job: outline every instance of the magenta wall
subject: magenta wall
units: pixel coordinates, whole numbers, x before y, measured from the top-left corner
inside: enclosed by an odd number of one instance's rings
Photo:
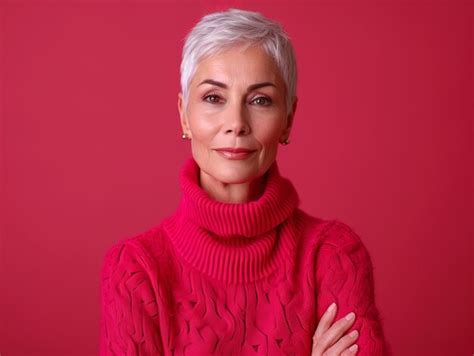
[[[294,41],[299,63],[299,105],[290,145],[281,149],[279,160],[282,173],[294,181],[306,212],[325,218],[338,218],[353,227],[363,238],[375,265],[376,296],[388,337],[397,356],[471,355],[474,351],[473,260],[473,166],[473,2],[385,1],[243,2],[81,1],[3,1],[0,5],[0,101],[1,235],[0,352],[2,356],[97,355],[99,316],[99,271],[103,254],[114,242],[152,227],[175,209],[179,196],[177,181],[179,166],[190,153],[188,143],[181,140],[176,102],[179,88],[179,65],[182,41],[188,30],[205,12],[234,6],[259,11],[282,22]]]

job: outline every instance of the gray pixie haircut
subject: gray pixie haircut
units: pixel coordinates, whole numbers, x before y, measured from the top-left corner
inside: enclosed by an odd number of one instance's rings
[[[256,44],[261,45],[265,51],[275,62],[286,85],[286,97],[287,115],[291,112],[294,99],[296,95],[297,71],[295,53],[289,37],[280,24],[265,17],[261,13],[232,8],[222,12],[216,12],[206,15],[198,22],[185,39],[180,70],[181,89],[183,96],[185,107],[187,107],[189,96],[189,86],[198,64],[201,60],[235,46],[241,45],[248,46]]]

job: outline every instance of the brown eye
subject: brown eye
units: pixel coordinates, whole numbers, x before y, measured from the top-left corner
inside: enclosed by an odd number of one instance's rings
[[[255,102],[257,105],[262,106],[266,106],[271,104],[271,99],[263,96],[261,96],[256,98],[252,101]]]
[[[218,103],[219,101],[219,96],[215,94],[211,94],[206,96],[205,95],[204,100],[210,103]]]

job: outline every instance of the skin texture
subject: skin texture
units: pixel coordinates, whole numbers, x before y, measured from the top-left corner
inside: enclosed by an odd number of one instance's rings
[[[239,203],[257,199],[262,191],[264,174],[275,160],[279,144],[289,137],[297,100],[295,99],[292,112],[287,116],[285,96],[286,86],[273,60],[258,46],[243,47],[239,46],[227,50],[219,54],[208,57],[199,62],[189,88],[189,103],[185,109],[182,93],[178,94],[178,108],[180,115],[182,129],[191,141],[192,153],[201,170],[200,175],[200,184],[209,195],[220,202]],[[256,151],[247,158],[242,160],[232,160],[224,157],[214,149],[224,147],[243,147]],[[250,88],[257,83],[272,83],[258,88]],[[209,79],[223,84],[200,83]]]

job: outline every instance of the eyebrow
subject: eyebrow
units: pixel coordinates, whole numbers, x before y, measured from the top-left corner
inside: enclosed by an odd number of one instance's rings
[[[204,79],[198,86],[202,85],[203,84],[209,84],[217,86],[226,89],[229,87],[224,83],[211,79]],[[263,87],[268,86],[272,86],[276,88],[276,85],[270,82],[260,82],[262,83],[257,83],[253,84],[248,87],[248,91],[254,90]]]

